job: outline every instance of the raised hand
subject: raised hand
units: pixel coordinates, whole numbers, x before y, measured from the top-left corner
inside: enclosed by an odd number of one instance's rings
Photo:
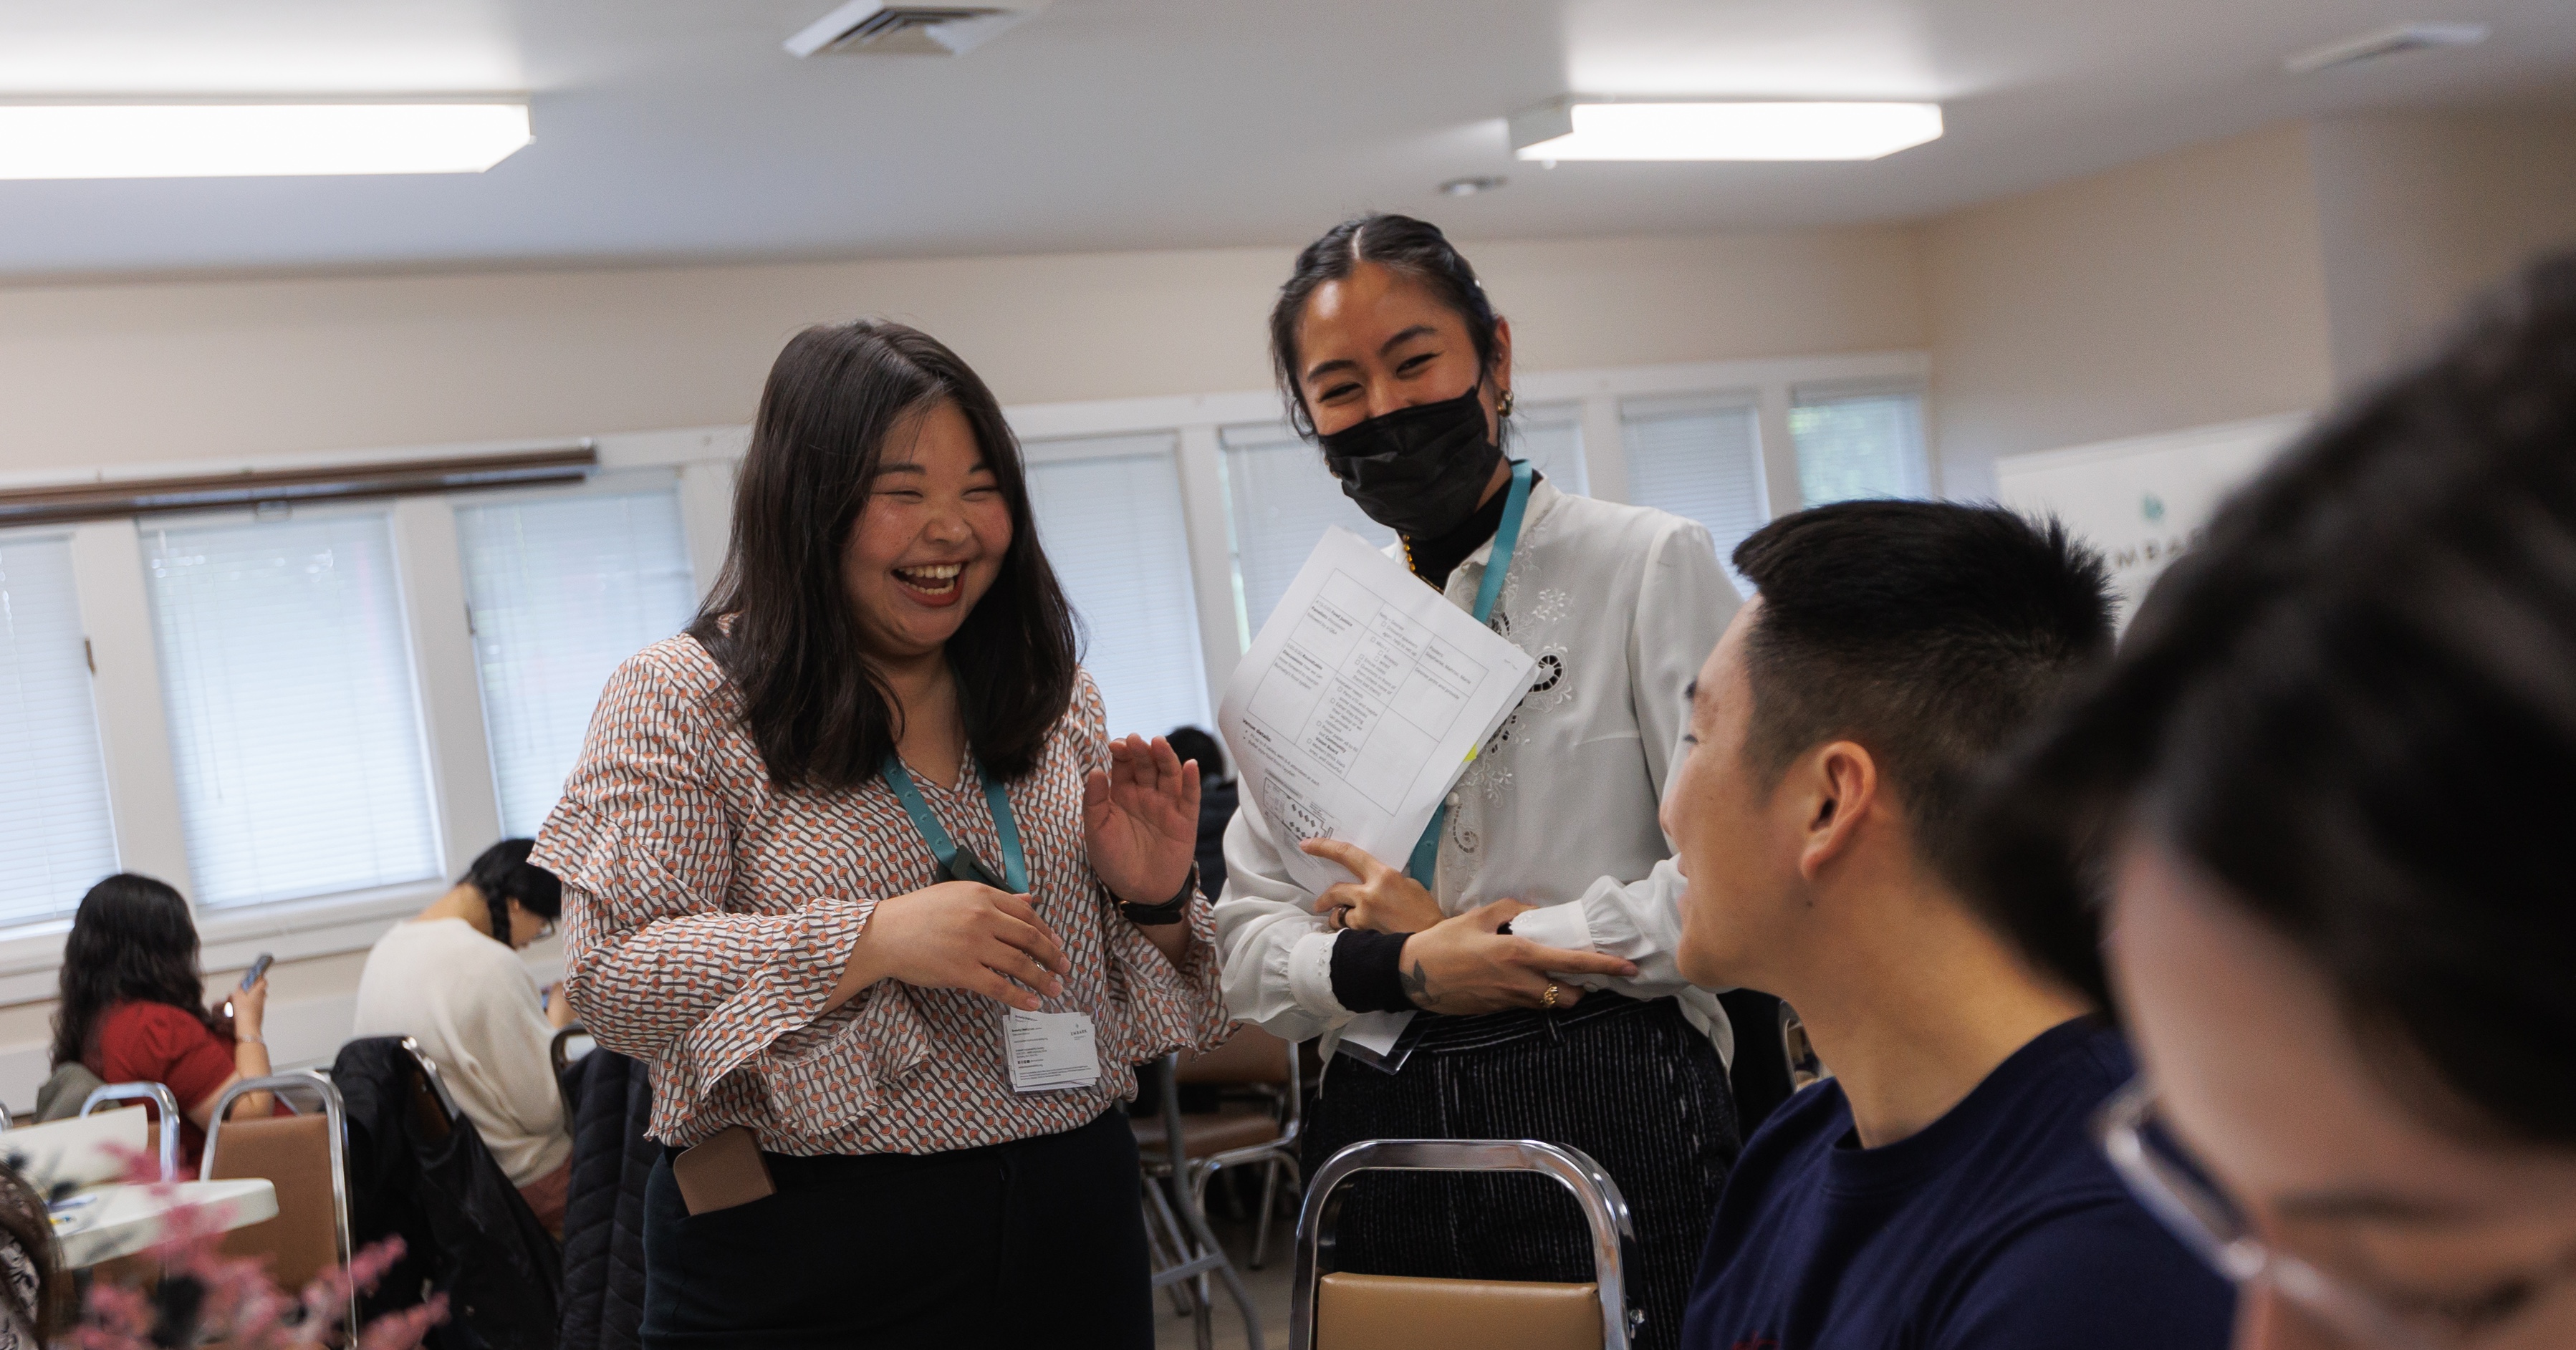
[[[1416,933],[1441,923],[1446,917],[1435,898],[1419,883],[1355,845],[1339,840],[1312,838],[1299,844],[1305,853],[1339,864],[1360,880],[1333,885],[1317,898],[1314,911],[1330,917],[1335,928],[1362,929],[1385,933]]]
[[[1449,1014],[1480,1013],[1520,1007],[1570,1007],[1582,997],[1580,988],[1560,982],[1554,975],[1635,975],[1635,964],[1620,958],[1545,946],[1497,931],[1504,923],[1534,907],[1509,900],[1499,900],[1445,920],[1406,939],[1398,961],[1406,993],[1419,1008]],[[1545,993],[1552,984],[1559,988],[1552,1005]]]
[[[1152,906],[1172,899],[1186,880],[1195,855],[1200,789],[1198,764],[1180,760],[1165,739],[1130,736],[1110,742],[1110,770],[1091,770],[1084,784],[1084,824],[1091,868],[1120,900]]]

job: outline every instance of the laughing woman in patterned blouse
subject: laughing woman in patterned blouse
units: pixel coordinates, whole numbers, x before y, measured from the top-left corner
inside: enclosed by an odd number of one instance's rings
[[[687,633],[647,648],[613,674],[534,859],[564,882],[568,999],[600,1043],[652,1066],[651,1137],[664,1145],[645,1196],[646,1347],[1017,1346],[1033,1338],[1143,1348],[1153,1340],[1135,1145],[1116,1103],[1135,1091],[1130,1066],[1223,1034],[1212,921],[1192,866],[1199,778],[1161,739],[1108,738],[1099,692],[1077,665],[1073,616],[1035,535],[1018,448],[985,383],[935,338],[894,323],[811,328],[790,341],[771,372],[738,483],[729,557],[716,590]]]

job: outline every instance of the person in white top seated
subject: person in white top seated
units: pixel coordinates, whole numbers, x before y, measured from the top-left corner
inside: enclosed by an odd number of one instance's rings
[[[550,1040],[573,1016],[559,989],[540,991],[517,952],[550,933],[561,911],[560,882],[549,872],[527,862],[534,840],[505,839],[484,852],[455,886],[413,918],[396,925],[372,948],[358,984],[356,1036],[411,1036],[438,1068],[447,1086],[507,1175],[551,1232],[560,1230],[568,1187],[572,1144],[550,1062]]]

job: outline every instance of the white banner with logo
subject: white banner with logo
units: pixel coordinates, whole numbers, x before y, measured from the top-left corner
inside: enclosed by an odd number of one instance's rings
[[[2102,550],[2111,567],[2123,626],[2162,570],[2195,543],[2225,495],[2252,477],[2312,422],[2309,414],[2299,413],[2002,458],[1996,462],[2001,502],[2024,511],[2055,513],[2077,535]]]

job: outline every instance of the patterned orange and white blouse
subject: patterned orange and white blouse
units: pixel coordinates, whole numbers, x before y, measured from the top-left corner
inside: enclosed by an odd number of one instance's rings
[[[1030,773],[1006,789],[1025,851],[1035,907],[1061,938],[1072,968],[1054,1008],[1090,1015],[1103,1071],[1095,1086],[1021,1095],[1011,1089],[1003,1056],[1002,1006],[978,994],[881,981],[830,1013],[822,1010],[877,902],[939,880],[937,860],[883,780],[834,793],[776,791],[739,719],[738,692],[698,641],[684,635],[647,647],[609,679],[560,802],[545,823],[532,859],[563,881],[568,999],[599,1044],[649,1063],[655,1097],[648,1135],[684,1147],[737,1123],[753,1127],[764,1150],[797,1155],[939,1152],[1072,1130],[1134,1092],[1133,1066],[1180,1047],[1213,1045],[1226,1030],[1210,909],[1203,896],[1188,907],[1189,943],[1177,968],[1125,917],[1089,867],[1080,814],[1085,773],[1109,763],[1102,701],[1087,674]],[[953,789],[919,778],[921,792],[950,834],[989,859],[1002,854],[977,778],[968,772]]]

